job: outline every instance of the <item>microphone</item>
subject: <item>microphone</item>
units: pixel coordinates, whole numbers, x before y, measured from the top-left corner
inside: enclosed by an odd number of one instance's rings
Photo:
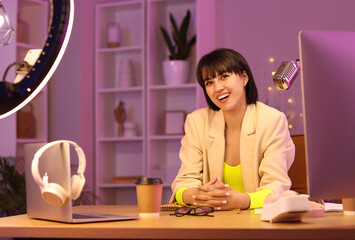
[[[296,58],[296,61],[283,61],[280,66],[277,70],[273,77],[273,81],[276,87],[281,90],[287,90],[290,88],[297,76],[300,68],[300,60]]]

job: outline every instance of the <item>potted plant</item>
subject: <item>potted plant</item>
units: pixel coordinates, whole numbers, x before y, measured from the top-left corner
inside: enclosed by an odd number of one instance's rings
[[[191,14],[188,9],[184,18],[179,29],[178,24],[177,26],[175,19],[171,13],[169,15],[172,28],[171,31],[171,37],[163,26],[160,26],[160,29],[167,46],[170,53],[168,61],[163,61],[163,67],[164,77],[167,84],[171,85],[175,85],[183,83],[188,79],[190,63],[186,60],[190,54],[191,49],[196,42],[196,34],[189,40],[187,35],[189,26],[190,24]]]
[[[26,198],[25,177],[23,173],[22,174],[17,171],[14,163],[17,159],[13,157],[6,157],[0,156],[0,217],[9,216],[26,213]]]

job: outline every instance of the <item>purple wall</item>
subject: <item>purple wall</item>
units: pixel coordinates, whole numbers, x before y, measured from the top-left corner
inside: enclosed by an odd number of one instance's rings
[[[86,178],[86,188],[94,192],[94,7],[96,2],[93,0],[86,0],[84,1],[75,1],[75,14],[73,31],[66,51],[52,81],[50,81],[49,104],[49,141],[60,139],[72,140],[78,143],[83,149],[86,156],[87,162],[85,174]]]
[[[289,117],[289,121],[294,127],[290,130],[292,134],[298,134],[303,133],[303,121],[300,115],[302,113],[301,90],[301,83],[299,76],[289,91],[276,91],[273,85],[271,72],[276,70],[283,60],[294,60],[299,57],[298,48],[298,34],[300,30],[322,30],[355,31],[355,17],[354,13],[355,5],[355,1],[350,0],[249,0],[217,0],[216,27],[217,25],[217,47],[230,47],[240,52],[246,58],[250,65],[260,93],[260,100],[283,111]],[[269,62],[270,57],[275,59],[274,63]],[[267,90],[270,85],[272,87],[271,91]],[[291,97],[292,103],[287,102]]]
[[[198,54],[203,54],[209,50],[210,44],[214,44],[218,47],[230,47],[242,53],[249,62],[258,85],[260,96],[260,100],[285,112],[293,126],[290,132],[294,134],[303,133],[303,127],[302,118],[298,116],[302,112],[300,79],[298,78],[291,89],[287,92],[275,90],[273,86],[271,72],[276,70],[282,60],[295,60],[298,56],[298,32],[303,29],[355,31],[355,0],[222,0],[202,0],[203,4],[199,2],[198,6],[206,9],[207,14],[201,14],[200,24],[204,24],[210,18],[217,18],[215,22],[208,21],[209,27],[203,32],[199,31],[204,36],[197,41],[202,48]],[[86,175],[89,186],[93,188],[94,176],[94,89],[94,7],[96,3],[109,1],[88,0],[82,1],[76,0],[76,16],[73,34],[63,60],[56,74],[56,80],[51,82],[50,119],[50,140],[63,138],[77,141],[83,148],[88,158],[88,162]],[[210,15],[211,5],[215,5],[216,12]],[[269,62],[270,57],[275,59],[274,63]],[[292,103],[287,102],[292,97]],[[266,88],[272,87],[271,92]],[[204,46],[206,38],[208,43]]]

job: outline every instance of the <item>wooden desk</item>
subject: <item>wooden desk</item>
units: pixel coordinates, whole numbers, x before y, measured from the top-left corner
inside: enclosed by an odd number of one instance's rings
[[[162,212],[160,217],[140,219],[136,220],[98,223],[76,224],[67,224],[41,220],[29,219],[26,215],[22,215],[0,218],[0,237],[58,238],[97,238],[108,239],[355,239],[355,216],[343,216],[342,212],[332,213],[326,213],[324,218],[304,218],[302,222],[296,223],[269,223],[260,221],[260,215],[255,214],[253,210],[246,210],[238,214],[234,211],[215,212],[213,217],[208,217],[186,216],[180,217],[170,216],[168,212]],[[136,206],[81,206],[74,209],[76,212],[87,211],[98,211],[107,213],[111,213],[131,215],[138,215]]]

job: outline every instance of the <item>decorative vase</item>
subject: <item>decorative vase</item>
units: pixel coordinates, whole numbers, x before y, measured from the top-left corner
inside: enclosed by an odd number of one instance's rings
[[[107,47],[112,48],[121,46],[120,45],[120,27],[118,23],[110,23],[107,28]]]
[[[163,71],[165,83],[167,85],[179,85],[188,82],[190,71],[190,65],[189,61],[185,60],[169,60],[163,62]]]
[[[137,136],[136,129],[136,123],[132,122],[125,122],[124,125],[124,137],[133,137]]]
[[[134,73],[133,68],[133,64],[131,60],[129,59],[125,59],[120,61],[119,72],[119,87],[129,87],[134,86],[134,81],[133,83],[134,76],[133,78]]]

